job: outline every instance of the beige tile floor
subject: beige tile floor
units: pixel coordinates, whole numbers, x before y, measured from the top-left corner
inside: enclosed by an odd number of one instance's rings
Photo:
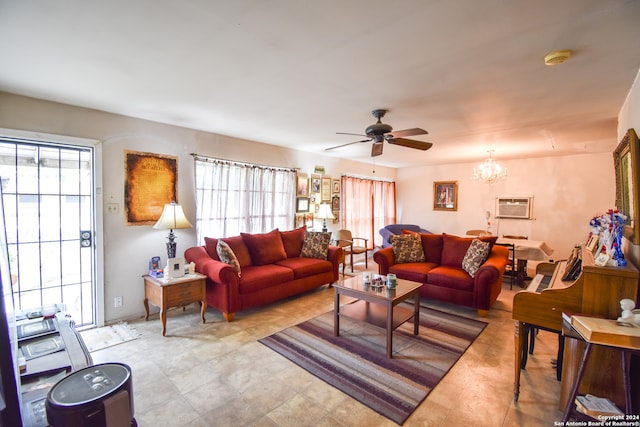
[[[391,426],[395,424],[308,373],[258,342],[258,339],[332,309],[333,305],[333,289],[324,287],[309,293],[254,310],[237,313],[235,322],[227,323],[216,310],[209,308],[206,314],[206,324],[201,324],[198,306],[169,310],[166,337],[161,336],[161,325],[157,314],[128,322],[143,334],[139,339],[91,353],[95,363],[122,362],[132,367],[135,413],[138,426]],[[542,331],[538,335],[535,351],[522,375],[520,401],[513,402],[514,324],[509,311],[514,293],[505,282],[499,300],[484,319],[490,324],[406,422],[404,426],[552,426],[563,417],[557,407],[560,386],[551,363],[557,352],[557,335]],[[475,310],[447,304],[431,303],[435,306],[477,319]]]

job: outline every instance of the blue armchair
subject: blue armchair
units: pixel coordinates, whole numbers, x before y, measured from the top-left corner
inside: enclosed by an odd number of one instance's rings
[[[411,224],[391,224],[386,226],[379,230],[379,234],[382,236],[383,240],[382,247],[384,248],[392,245],[389,240],[390,236],[395,235],[401,234],[403,230],[407,230],[416,232],[420,233],[424,233],[433,234],[429,231],[421,228],[420,226]]]

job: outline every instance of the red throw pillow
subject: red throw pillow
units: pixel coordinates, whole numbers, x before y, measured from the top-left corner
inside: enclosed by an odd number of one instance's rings
[[[306,226],[304,226],[293,230],[285,231],[280,231],[280,234],[285,251],[288,258],[292,258],[299,257],[301,252],[305,237],[306,230]]]
[[[206,237],[204,238],[205,242],[205,248],[208,254],[211,258],[215,260],[220,261],[217,250],[217,245],[218,239],[214,238]]]
[[[252,266],[252,259],[249,251],[246,245],[242,236],[234,236],[220,239],[227,243],[237,258],[240,266],[241,267]]]
[[[441,261],[442,265],[460,268],[462,268],[462,262],[473,239],[474,238],[466,238],[445,234],[443,234],[443,242],[442,257]]]
[[[241,233],[242,238],[243,238],[250,253],[254,265],[262,265],[271,264],[288,258],[278,229],[274,229],[273,231],[263,234],[255,234]]]

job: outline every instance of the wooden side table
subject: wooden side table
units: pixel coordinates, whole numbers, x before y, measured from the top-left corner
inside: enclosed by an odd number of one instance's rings
[[[145,290],[145,297],[143,301],[146,313],[145,320],[148,320],[149,314],[149,302],[160,308],[160,317],[162,324],[162,335],[165,336],[166,330],[166,312],[168,308],[184,306],[191,303],[199,302],[201,305],[201,314],[202,322],[205,323],[205,313],[207,305],[205,294],[206,276],[198,273],[191,275],[185,275],[184,277],[171,279],[157,278],[147,275],[143,275]]]

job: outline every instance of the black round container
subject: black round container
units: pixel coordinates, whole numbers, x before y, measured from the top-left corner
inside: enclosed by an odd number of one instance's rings
[[[48,423],[53,427],[106,427],[109,419],[109,425],[128,426],[136,425],[134,414],[133,395],[130,366],[120,363],[104,363],[85,368],[70,374],[55,384],[48,393],[46,403],[46,408]]]

